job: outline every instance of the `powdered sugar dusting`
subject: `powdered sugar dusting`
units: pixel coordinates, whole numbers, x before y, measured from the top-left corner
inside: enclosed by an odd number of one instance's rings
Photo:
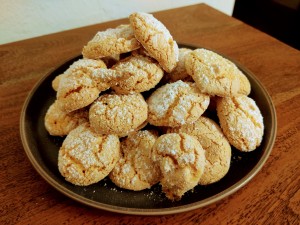
[[[189,84],[182,82],[184,81],[177,81],[177,82],[170,84],[166,84],[166,85],[162,87],[157,89],[151,97],[150,99],[149,110],[156,114],[159,118],[163,118],[166,114],[171,106],[178,96],[181,88],[189,88]]]

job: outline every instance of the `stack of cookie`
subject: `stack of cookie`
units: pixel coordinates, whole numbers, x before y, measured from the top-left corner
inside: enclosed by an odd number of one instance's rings
[[[148,188],[157,183],[161,184],[162,190],[170,200],[178,200],[188,191],[199,185],[207,185],[218,181],[225,176],[229,169],[231,158],[231,146],[245,152],[255,150],[261,143],[264,130],[263,119],[259,109],[253,100],[248,96],[251,89],[248,79],[232,62],[213,52],[205,49],[195,49],[179,48],[166,27],[149,13],[134,13],[129,16],[130,24],[123,25],[97,33],[93,39],[87,43],[82,52],[83,58],[75,62],[62,74],[57,76],[52,83],[53,89],[57,91],[57,99],[50,107],[45,116],[45,126],[50,135],[66,136],[58,154],[58,169],[66,180],[76,185],[84,186],[96,183],[108,176],[119,187],[136,191]],[[207,116],[208,106],[217,111],[219,121],[214,121]]]

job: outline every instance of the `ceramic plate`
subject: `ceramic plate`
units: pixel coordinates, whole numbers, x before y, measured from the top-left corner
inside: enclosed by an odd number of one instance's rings
[[[44,124],[44,116],[49,106],[54,102],[56,94],[51,85],[53,79],[64,71],[75,61],[82,57],[78,56],[66,62],[50,73],[44,76],[35,86],[28,96],[24,104],[21,115],[20,126],[20,130],[22,141],[26,154],[36,170],[47,182],[59,191],[71,198],[84,204],[97,208],[120,213],[143,215],[159,215],[183,212],[205,206],[215,202],[233,193],[239,189],[252,179],[258,172],[266,161],[270,153],[274,143],[276,135],[276,116],[274,106],[269,95],[266,90],[256,77],[248,70],[240,65],[236,64],[244,73],[248,78],[252,87],[250,97],[254,99],[261,111],[264,118],[265,132],[261,146],[253,152],[243,153],[238,151],[233,148],[232,153],[231,166],[227,175],[217,183],[205,186],[196,186],[193,191],[186,193],[180,201],[171,201],[166,198],[158,184],[147,190],[136,192],[122,189],[117,187],[107,178],[96,184],[85,187],[75,186],[65,181],[58,171],[57,162],[58,150],[64,138],[50,136],[45,129]],[[188,47],[192,49],[196,47],[182,45],[179,47]]]

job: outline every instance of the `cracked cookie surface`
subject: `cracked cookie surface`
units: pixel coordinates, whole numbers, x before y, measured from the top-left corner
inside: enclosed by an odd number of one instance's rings
[[[135,37],[132,28],[129,24],[124,24],[126,25],[121,25],[115,28],[110,28],[104,31],[101,31],[96,34],[91,41],[89,41],[86,46],[83,47],[82,53],[85,58],[95,59],[112,56],[132,51],[139,48],[140,44]]]
[[[57,76],[56,76],[52,82],[52,86],[55,91],[57,91],[58,90],[60,81],[65,74],[70,74],[76,71],[87,68],[94,68],[94,69],[98,68],[102,68],[106,69],[107,67],[105,63],[101,60],[85,59],[80,59],[76,61],[64,72],[64,73]],[[109,88],[108,86],[107,88]]]
[[[136,55],[134,56],[130,56],[122,60],[113,66],[112,69],[119,71],[123,73],[128,73],[128,78],[118,82],[116,85],[112,86],[112,89],[117,93],[121,94],[125,94],[137,92],[137,93],[142,92],[149,90],[157,85],[163,76],[164,73],[160,66],[154,60],[149,57],[140,55]]]
[[[57,92],[57,97],[58,103],[62,110],[69,112],[85,107],[89,105],[96,100],[100,93],[104,91],[121,80],[128,78],[128,74],[118,71],[110,69],[103,68],[83,67],[77,67],[70,73],[66,73],[62,76]]]
[[[203,174],[200,179],[199,182],[200,185],[205,185],[213,183],[218,181],[226,175],[230,167],[231,155],[231,147],[227,139],[224,135],[219,125],[212,120],[206,117],[201,116],[198,120],[191,124],[187,124],[177,128],[172,128],[168,129],[167,133],[186,133],[193,136],[197,138],[200,143],[205,151],[206,162]]]
[[[103,134],[115,134],[119,136],[125,136],[139,127],[144,124],[147,118],[148,108],[147,104],[144,99],[142,95],[138,93],[125,95],[117,94],[106,94],[102,95],[91,105],[89,113],[89,119],[92,126],[96,132]]]
[[[187,55],[185,63],[186,69],[189,75],[191,75],[193,79],[196,83],[201,92],[209,94],[213,96],[216,95],[222,97],[238,95],[240,94],[247,95],[250,93],[250,84],[246,76],[237,68],[235,64],[216,53],[209,50],[203,49],[196,49]]]
[[[149,107],[148,120],[150,124],[158,126],[167,126],[174,127],[182,125],[187,123],[191,123],[197,120],[207,108],[209,104],[210,100],[209,96],[201,93],[194,83],[184,82],[180,80],[179,81],[162,86],[154,91],[151,95],[147,100],[148,106]]]
[[[239,150],[247,152],[255,150],[261,143],[263,137],[264,131],[263,117],[259,109],[254,100],[249,97],[241,95],[232,97],[220,98],[217,101],[217,114],[219,118],[220,124],[223,132],[231,144]]]
[[[155,58],[166,72],[170,72],[177,66],[179,52],[177,43],[173,39],[173,38],[167,28],[159,21],[150,14],[146,13],[136,12],[129,16],[130,23],[134,31],[135,36],[137,39],[147,51],[151,57]]]
[[[58,167],[61,174],[68,181],[76,185],[85,186],[98,182],[108,175],[111,171],[119,159],[120,155],[120,145],[119,138],[115,135],[100,135],[93,132],[88,123],[84,123],[71,131],[65,139],[59,151],[58,158]]]
[[[162,135],[158,138],[153,147],[153,152],[152,157],[154,162],[158,163],[162,174],[162,178],[160,182],[163,191],[170,200],[180,200],[185,193],[193,188],[198,184],[199,180],[203,173],[205,165],[205,154],[203,149],[201,145],[198,140],[194,137],[190,135],[183,133],[178,134],[176,133],[171,133]]]
[[[109,178],[119,187],[131,190],[137,191],[149,188],[153,185],[159,182],[161,176],[159,166],[153,162],[151,155],[153,146],[158,137],[158,135],[153,131],[144,130],[131,134],[122,141],[121,142],[121,157],[116,165],[109,175]]]

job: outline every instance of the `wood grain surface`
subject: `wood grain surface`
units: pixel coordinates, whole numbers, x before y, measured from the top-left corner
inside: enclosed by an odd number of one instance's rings
[[[20,139],[19,128],[19,121],[21,109],[26,97],[33,86],[41,77],[68,59],[81,53],[82,48],[93,36],[97,31],[116,26],[122,23],[128,23],[128,19],[113,21],[58,33],[13,43],[0,46],[0,138],[1,142],[0,151],[0,177],[1,181],[0,192],[0,224],[299,224],[300,216],[300,52],[257,30],[204,4],[201,4],[154,13],[156,17],[166,25],[175,39],[179,42],[202,46],[215,50],[232,58],[252,71],[265,86],[272,98],[276,108],[278,123],[277,137],[272,153],[260,172],[244,187],[232,195],[216,203],[206,207],[180,214],[161,216],[135,216],[118,214],[91,208],[70,199],[57,191],[45,181],[33,168],[26,156]]]

